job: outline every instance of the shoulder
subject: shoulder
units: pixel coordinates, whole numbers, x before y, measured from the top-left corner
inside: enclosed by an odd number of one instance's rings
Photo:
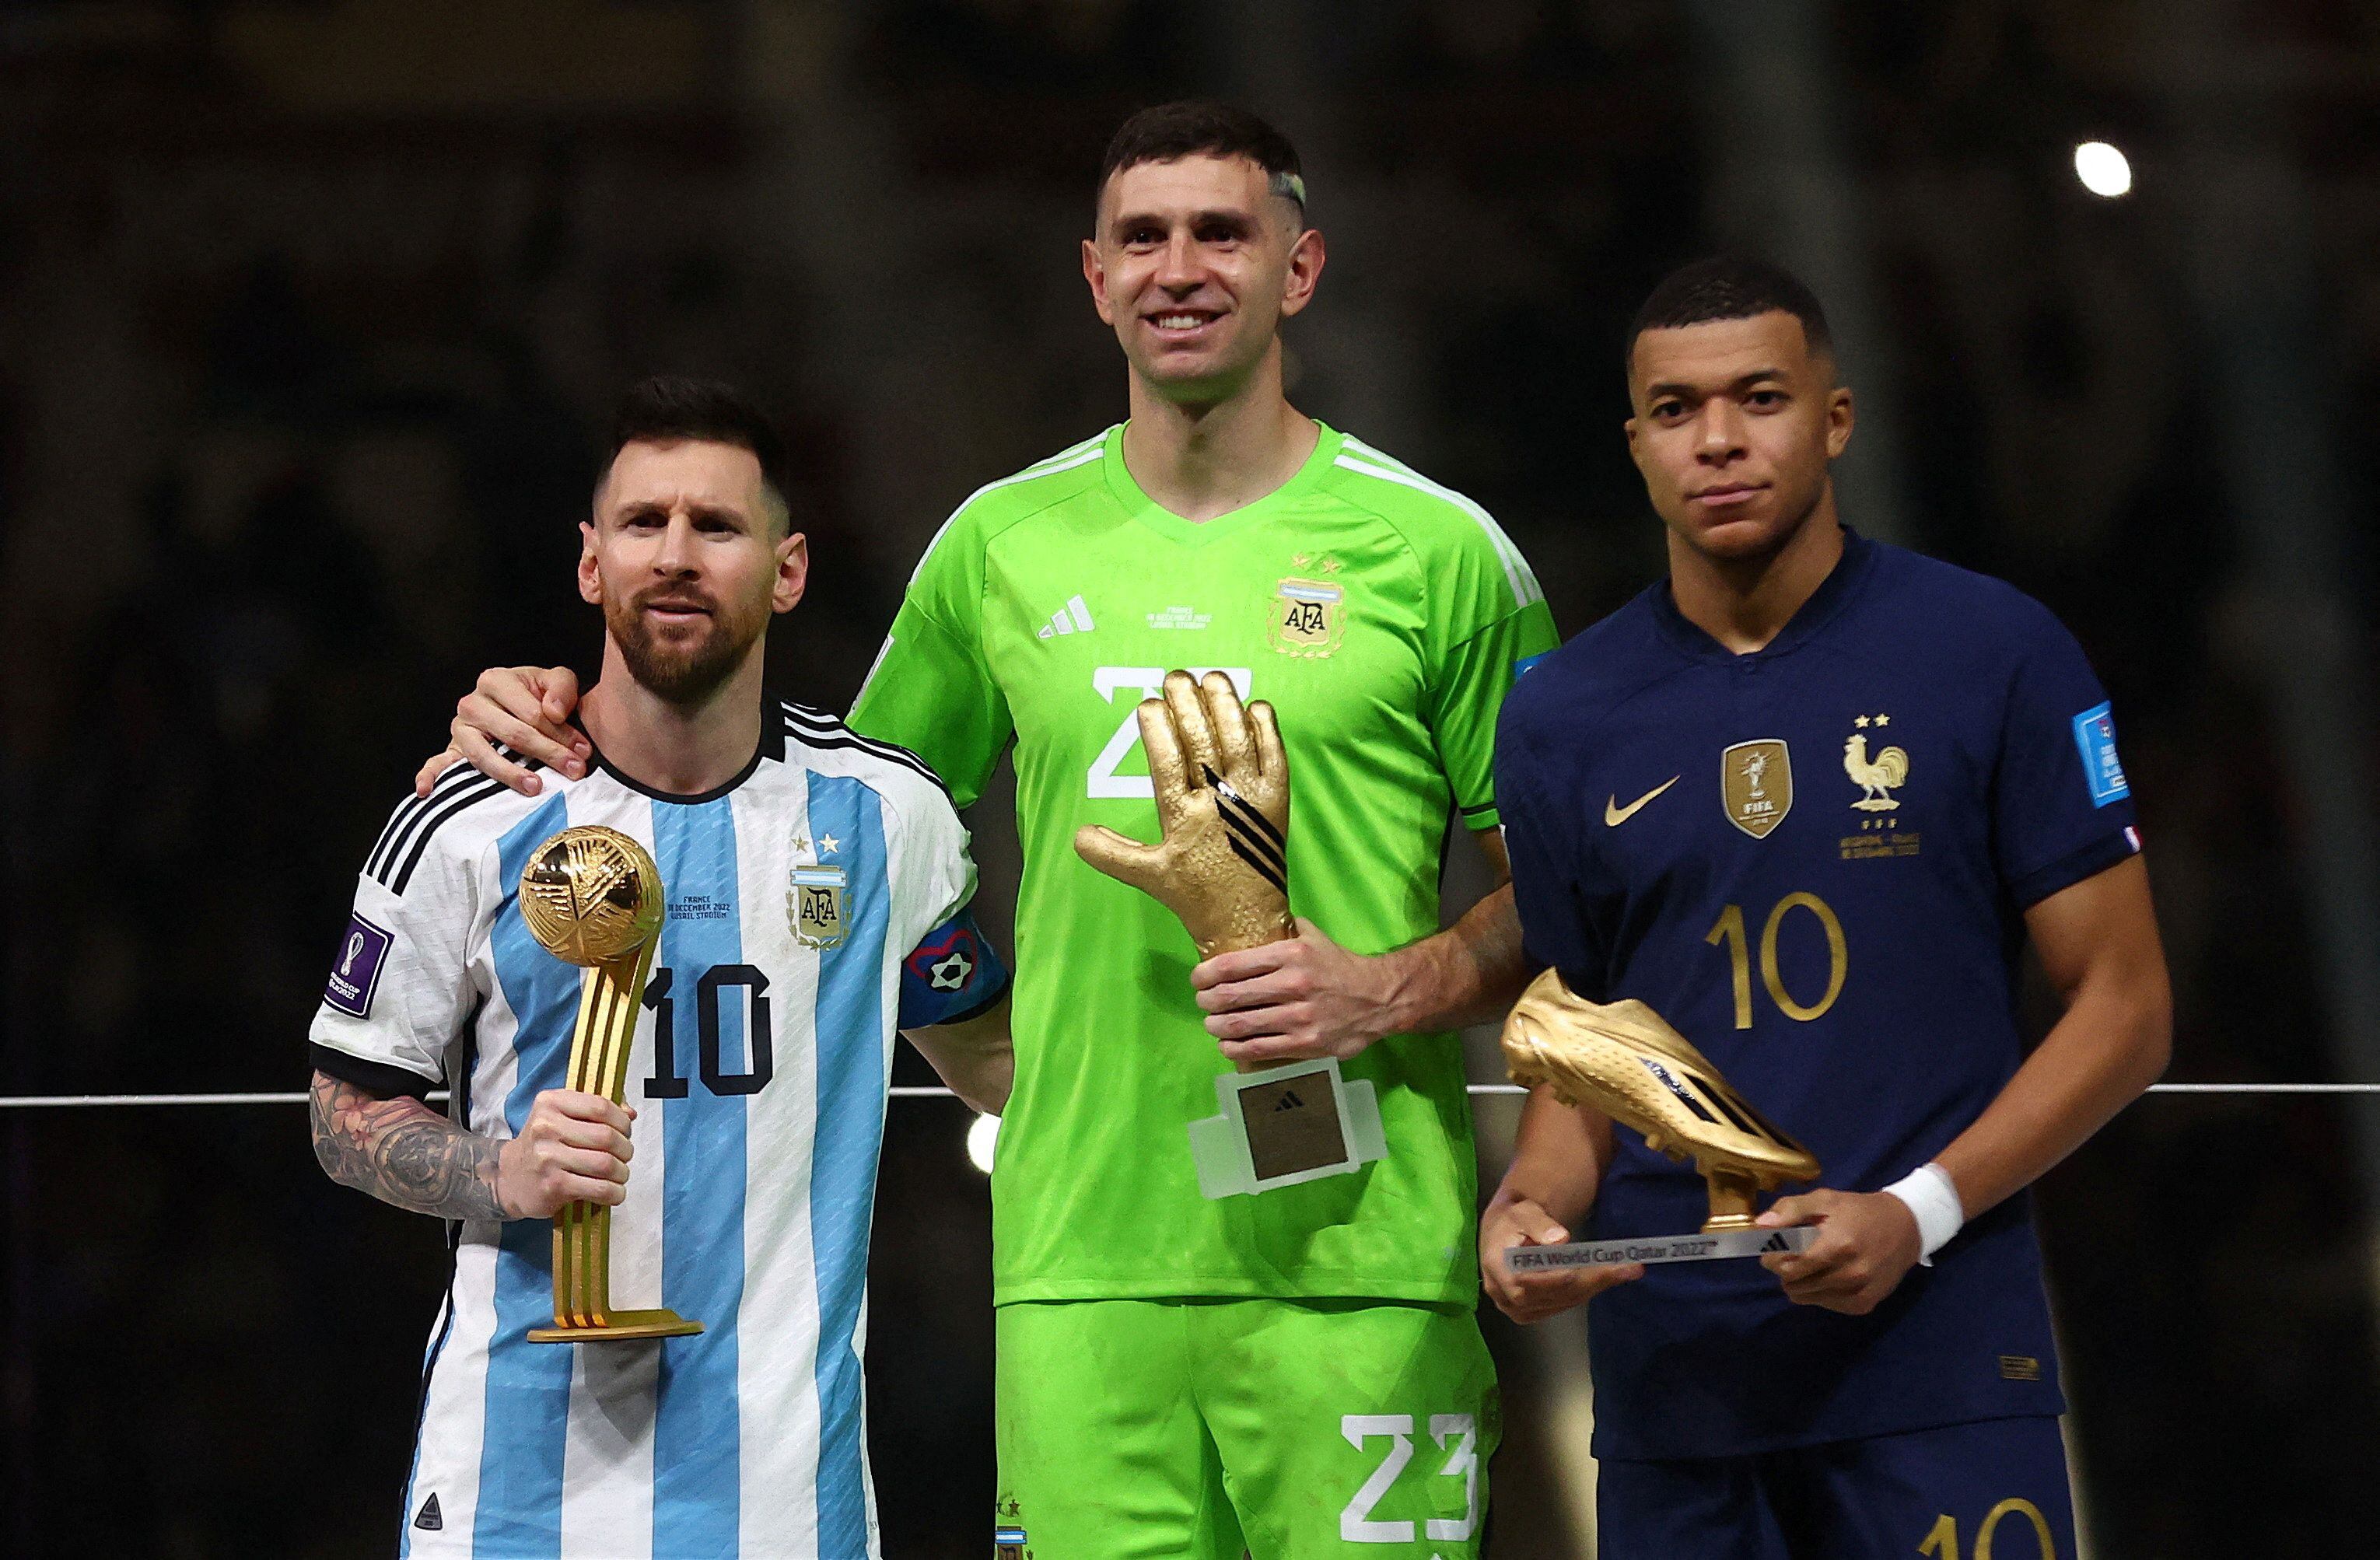
[[[559,775],[547,774],[540,795],[523,795],[459,761],[442,773],[427,797],[407,797],[398,804],[369,853],[363,874],[402,899],[425,871],[434,877],[449,877],[459,865],[476,863],[492,844],[525,817],[565,791],[571,783]],[[535,770],[542,766],[498,744],[498,751],[508,759]]]
[[[1482,504],[1352,435],[1342,435],[1342,444],[1324,482],[1325,490],[1341,502],[1373,514],[1398,531],[1424,565],[1435,574],[1470,563],[1504,581],[1516,608],[1543,599],[1543,593],[1518,548]]]
[[[1500,724],[1500,739],[1541,745],[1555,737],[1583,733],[1657,691],[1692,664],[1663,642],[1654,621],[1651,594],[1667,587],[1658,583],[1533,663],[1507,694]]]
[[[1004,530],[1071,498],[1099,482],[1106,443],[1115,429],[1111,428],[974,490],[953,509],[925,551],[928,561],[953,548],[978,553]]]
[[[1959,641],[1988,659],[2015,660],[2045,647],[2063,648],[2074,645],[2073,635],[2048,607],[2005,580],[1888,543],[1874,542],[1881,590],[1873,594],[1878,607],[1903,623],[1938,635],[1944,625],[1956,625]]]
[[[1884,599],[1902,607],[1928,611],[1949,607],[2016,626],[2050,618],[2046,608],[2005,580],[1887,542],[1872,542]]]
[[[876,792],[895,813],[906,817],[956,816],[947,786],[928,762],[905,746],[857,734],[842,720],[819,708],[783,699],[779,706],[784,725],[786,760],[816,770],[854,780]]]

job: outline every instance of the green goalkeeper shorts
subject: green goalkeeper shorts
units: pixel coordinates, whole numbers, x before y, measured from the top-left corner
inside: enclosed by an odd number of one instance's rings
[[[1370,1300],[1201,1300],[1014,1302],[997,1310],[998,1560],[1260,1560],[1474,1559],[1480,1552],[1488,1492],[1487,1466],[1500,1435],[1494,1368],[1470,1310]]]

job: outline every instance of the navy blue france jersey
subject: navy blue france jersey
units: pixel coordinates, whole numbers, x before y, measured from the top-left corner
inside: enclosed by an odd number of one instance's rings
[[[1755,1106],[1819,1156],[1826,1187],[1874,1192],[1931,1159],[1984,1111],[2022,1059],[2013,997],[2024,909],[2140,849],[2106,697],[2075,641],[2046,610],[2005,584],[1848,533],[1842,562],[1767,648],[1735,656],[1682,616],[1665,580],[1545,659],[1514,686],[1499,725],[1497,786],[1527,950],[1590,1000],[1644,999],[1690,1038]],[[1719,1457],[2064,1409],[2029,1202],[2021,1194],[1975,1219],[1866,1318],[1790,1303],[1775,1276],[1750,1261],[1657,1266],[1590,1304],[1597,1455],[1628,1459]],[[1708,1213],[1702,1179],[1622,1127],[1590,1222],[1594,1240],[1690,1232]]]

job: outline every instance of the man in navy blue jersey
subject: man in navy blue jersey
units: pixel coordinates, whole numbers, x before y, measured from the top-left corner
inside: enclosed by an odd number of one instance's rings
[[[1500,1255],[1517,1244],[1691,1232],[1706,1213],[1702,1179],[1607,1118],[1538,1090],[1526,1104],[1516,1156],[1482,1224],[1487,1288],[1506,1313],[1529,1323],[1591,1300],[1601,1538],[1606,1555],[1851,1560],[1864,1556],[2074,1555],[2056,1350],[2024,1187],[2073,1150],[2164,1070],[2170,1034],[2168,986],[2107,700],[2075,641],[2046,610],[2004,584],[1856,536],[1840,522],[1828,472],[1853,427],[1818,302],[1794,278],[1756,261],[1708,260],[1672,273],[1645,304],[1629,344],[1630,447],[1668,532],[1669,577],[1544,659],[1515,685],[1500,721],[1496,780],[1527,951],[1585,999],[1648,1002],[1824,1166],[1820,1187],[1776,1201],[1760,1222],[1817,1227],[1809,1249],[1760,1260],[1516,1275]],[[2016,958],[2028,936],[2065,1010],[2028,1056],[2013,1011]]]

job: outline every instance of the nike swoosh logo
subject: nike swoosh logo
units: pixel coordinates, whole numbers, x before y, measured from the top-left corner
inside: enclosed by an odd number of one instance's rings
[[[1670,780],[1641,796],[1624,807],[1620,806],[1615,796],[1608,799],[1604,817],[1607,827],[1616,827],[1624,822],[1675,784],[1682,776],[1672,776]]]

